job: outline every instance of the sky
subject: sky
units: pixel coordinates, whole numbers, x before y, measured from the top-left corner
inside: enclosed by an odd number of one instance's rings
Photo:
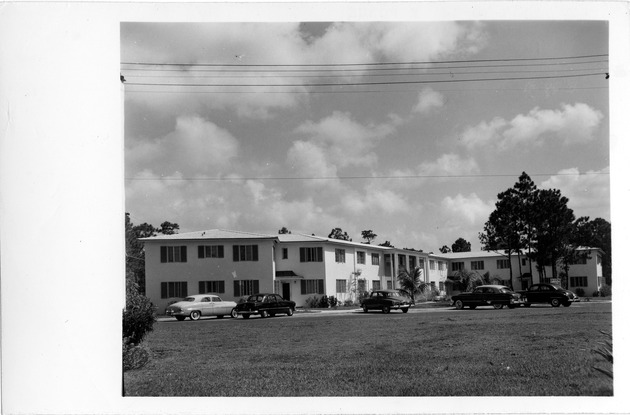
[[[181,232],[218,228],[272,234],[285,227],[293,232],[327,236],[333,228],[341,228],[355,241],[362,241],[361,230],[372,230],[377,236],[374,242],[433,252],[463,236],[475,250],[481,249],[478,236],[494,207],[498,194],[513,186],[523,171],[530,175],[538,187],[559,189],[576,216],[610,219],[608,67],[608,22],[592,21],[447,21],[443,22],[175,23],[121,23],[121,73],[125,78],[125,207],[134,224],[172,222],[179,224]]]

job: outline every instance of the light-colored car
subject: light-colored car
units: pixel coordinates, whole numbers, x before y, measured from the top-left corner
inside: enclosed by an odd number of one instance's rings
[[[194,321],[198,320],[203,316],[216,316],[220,318],[228,315],[235,319],[238,315],[235,308],[237,304],[233,301],[224,301],[219,296],[212,294],[200,294],[186,297],[185,299],[170,305],[166,309],[166,315],[175,317],[178,321],[182,321],[187,317]]]

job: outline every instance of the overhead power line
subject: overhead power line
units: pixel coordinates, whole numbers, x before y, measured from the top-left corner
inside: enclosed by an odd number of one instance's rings
[[[328,87],[351,86],[401,85],[424,84],[453,83],[470,82],[487,82],[504,81],[556,79],[585,77],[594,76],[606,76],[606,71],[582,74],[562,75],[536,76],[513,77],[478,78],[466,79],[418,80],[373,82],[350,82],[328,83],[306,83],[266,84],[232,84],[210,83],[206,84],[196,83],[168,83],[146,82],[127,82],[126,85],[143,86],[191,87]]]
[[[522,58],[479,59],[435,61],[418,61],[396,62],[347,63],[309,64],[267,64],[225,63],[179,63],[137,62],[122,62],[122,64],[127,65],[162,66],[179,66],[202,67],[329,67],[352,66],[374,66],[393,65],[436,64],[466,63],[489,62],[511,62],[534,61],[557,60],[579,59],[592,58],[607,57],[609,54],[595,54],[591,55],[568,56],[556,57]]]
[[[282,177],[157,177],[153,178],[141,177],[126,177],[125,180],[130,181],[217,181],[233,182],[251,180],[266,181],[277,180],[281,181],[314,180],[356,180],[369,179],[369,180],[400,179],[462,179],[508,177],[516,177],[521,173],[515,174],[516,173],[509,174],[477,174],[455,175],[407,175],[385,176],[345,176],[299,177],[290,176]],[[610,175],[606,172],[588,172],[586,173],[540,173],[528,174],[533,177],[564,176],[581,176],[604,175]]]

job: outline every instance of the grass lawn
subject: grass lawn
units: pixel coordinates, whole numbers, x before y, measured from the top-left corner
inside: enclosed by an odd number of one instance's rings
[[[124,376],[127,396],[542,396],[612,396],[612,380],[592,369],[593,365],[608,367],[604,360],[591,352],[604,337],[598,330],[612,331],[611,304],[592,302],[557,308],[546,306],[498,310],[483,308],[459,311],[448,309],[403,314],[395,311],[386,315],[378,312],[342,314],[317,313],[261,319],[206,319],[195,322],[160,321],[142,345],[151,352],[151,361],[142,369],[126,372]]]

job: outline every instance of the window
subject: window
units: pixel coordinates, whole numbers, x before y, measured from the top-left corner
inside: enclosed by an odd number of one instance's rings
[[[346,280],[342,279],[337,279],[336,282],[336,293],[346,293]]]
[[[381,284],[380,280],[373,280],[372,282],[372,286],[373,290],[380,290],[381,288]]]
[[[451,270],[455,272],[456,271],[462,271],[464,268],[464,262],[455,262],[451,263]]]
[[[374,253],[372,253],[371,256],[372,265],[380,265],[380,254]]]
[[[586,265],[587,263],[587,257],[581,255],[577,257],[572,263],[576,265]]]
[[[386,283],[387,287],[388,290],[392,289],[392,283],[389,279]]]
[[[282,259],[288,259],[288,248],[282,248]]]
[[[212,293],[225,293],[225,281],[199,281],[199,294]]]
[[[366,260],[365,256],[365,252],[359,251],[357,253],[357,263],[360,264],[365,264]]]
[[[335,249],[335,261],[338,263],[345,263],[345,250],[343,249]]]
[[[483,270],[484,268],[484,261],[471,261],[471,270]]]
[[[429,263],[430,270],[435,270],[435,262],[434,260],[430,260]]]
[[[233,245],[233,262],[246,261],[258,261],[258,245]]]
[[[202,259],[205,258],[224,258],[224,245],[199,245],[198,248],[198,258]]]
[[[423,258],[419,258],[418,265],[420,268],[424,268],[424,260]]]
[[[406,267],[406,256],[402,254],[399,254],[398,257],[398,265],[401,267]]]
[[[161,282],[161,298],[163,299],[176,297],[181,298],[188,296],[187,287],[187,282]]]
[[[414,256],[410,256],[409,259],[409,269],[412,270],[416,268],[416,257]]]
[[[301,280],[301,295],[310,294],[324,294],[324,281],[320,279],[311,279],[307,280]]]
[[[234,282],[234,297],[246,296],[255,294],[259,292],[259,280],[238,280]]]
[[[161,246],[161,263],[174,262],[187,262],[187,246]]]
[[[498,259],[497,262],[497,269],[509,269],[509,260],[507,259]]]
[[[359,279],[357,283],[358,286],[357,289],[359,293],[365,292],[367,291],[366,286],[366,280],[364,279]]]
[[[580,276],[576,277],[570,277],[570,287],[588,287],[588,278],[584,276]]]
[[[522,258],[521,261],[522,266],[526,266],[527,264],[527,260],[526,258]]]
[[[323,249],[320,247],[311,247],[309,248],[300,248],[300,262],[323,262]]]
[[[439,282],[439,291],[441,292],[445,291],[445,283],[443,282]]]
[[[438,261],[438,268],[440,271],[444,270],[444,263],[442,261]]]

